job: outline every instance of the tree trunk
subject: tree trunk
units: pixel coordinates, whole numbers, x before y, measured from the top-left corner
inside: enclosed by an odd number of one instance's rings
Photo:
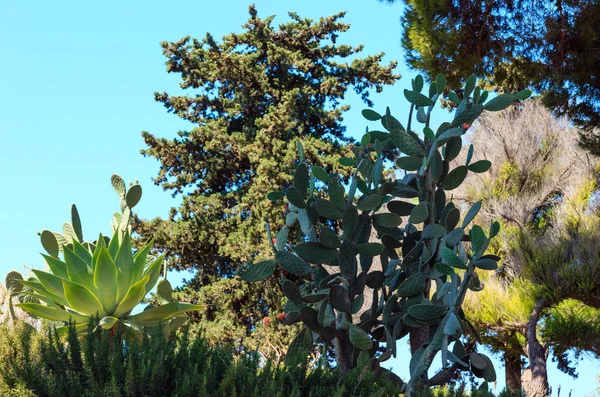
[[[429,343],[429,326],[425,326],[417,328],[411,328],[409,336],[409,340],[411,355],[412,355],[421,347],[425,344]],[[431,281],[427,280],[424,291],[424,296],[428,299],[430,294],[431,288]]]
[[[416,351],[424,345],[430,343],[429,330],[429,325],[417,328],[410,328],[409,339],[411,358]],[[427,370],[420,379],[413,381],[411,378],[411,391],[418,396],[425,393],[423,392],[429,389],[428,375]],[[430,294],[431,286],[431,281],[427,280],[423,295],[428,298]]]
[[[504,355],[506,374],[505,380],[507,389],[514,391],[521,390],[521,372],[522,368],[521,357],[519,354],[512,352],[505,352]]]
[[[545,349],[537,339],[537,324],[542,311],[546,303],[544,299],[540,298],[537,302],[531,314],[528,325],[527,334],[527,347],[529,363],[529,367],[524,372],[522,380],[523,388],[527,397],[547,397],[549,393],[548,377],[547,373]]]
[[[351,351],[352,351],[348,332],[341,331],[341,326],[345,317],[347,321],[351,321],[351,316],[346,313],[338,312],[336,318],[336,328],[338,329],[337,336],[332,341],[335,353],[337,368],[342,374],[346,374],[353,366]]]
[[[334,347],[336,363],[336,367],[342,374],[346,374],[352,367],[352,358],[350,352],[351,352],[349,340],[343,337],[341,338],[335,337],[332,342]]]

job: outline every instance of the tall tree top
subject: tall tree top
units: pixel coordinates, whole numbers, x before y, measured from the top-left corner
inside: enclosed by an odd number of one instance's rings
[[[384,66],[381,54],[361,57],[362,46],[355,47],[338,43],[338,37],[349,29],[349,25],[341,22],[344,12],[314,21],[291,13],[285,23],[274,26],[274,17],[260,18],[252,5],[249,19],[240,33],[232,33],[218,40],[208,33],[203,39],[184,38],[178,41],[162,43],[168,72],[180,75],[183,94],[156,93],[155,97],[169,111],[194,124],[190,130],[178,132],[176,137],[157,137],[148,132],[142,133],[147,147],[141,152],[160,161],[160,170],[155,182],[175,195],[182,194],[181,206],[172,210],[169,218],[137,222],[136,229],[143,238],[154,236],[159,250],[168,252],[167,261],[171,268],[195,270],[194,278],[187,283],[190,288],[199,289],[202,296],[215,296],[214,305],[199,319],[212,335],[223,335],[219,342],[236,340],[232,335],[250,335],[263,317],[283,310],[277,281],[241,288],[232,278],[240,266],[269,254],[271,241],[266,238],[265,219],[278,231],[282,225],[281,210],[267,199],[267,193],[284,188],[289,184],[298,158],[297,141],[301,141],[307,162],[347,176],[348,170],[339,164],[338,159],[351,151],[344,145],[352,139],[345,136],[342,115],[349,107],[342,104],[347,90],[352,89],[370,106],[369,90],[381,91],[384,85],[393,84],[400,76],[394,73],[395,61]],[[225,323],[229,333],[221,333]]]
[[[181,140],[173,140],[168,146],[165,140],[157,140],[151,134],[143,133],[149,147],[143,154],[165,159],[177,145],[197,143],[199,134],[207,135],[200,140],[210,139],[212,143],[182,149],[195,152],[193,176],[181,161],[164,161],[157,183],[162,183],[165,188],[181,192],[183,187],[202,180],[203,189],[195,194],[210,194],[239,188],[251,175],[247,172],[220,172],[207,162],[237,162],[242,169],[252,167],[245,163],[246,152],[255,149],[247,144],[256,142],[261,148],[264,141],[279,139],[288,141],[293,137],[309,136],[326,139],[335,147],[346,140],[340,114],[348,108],[340,105],[348,88],[352,87],[368,105],[373,105],[369,99],[369,88],[380,92],[384,84],[393,84],[400,76],[393,73],[396,63],[381,66],[382,54],[358,58],[349,63],[340,61],[358,54],[363,47],[337,44],[338,35],[348,30],[350,26],[340,21],[344,12],[314,21],[289,13],[291,21],[280,25],[278,29],[272,26],[273,16],[261,20],[251,5],[249,18],[242,33],[226,35],[220,44],[209,33],[202,41],[187,37],[175,42],[162,42],[163,51],[167,59],[167,72],[181,74],[181,89],[194,91],[193,95],[172,96],[167,93],[156,93],[154,97],[170,111],[200,127],[196,132],[179,132]],[[177,179],[168,182],[167,173]]]
[[[424,72],[433,79],[441,72],[447,77],[447,89],[457,89],[461,83],[460,78],[473,73],[485,80],[488,86],[496,89],[513,91],[532,86],[544,95],[544,103],[560,115],[566,115],[576,123],[589,129],[600,126],[600,79],[598,75],[600,68],[600,29],[600,3],[596,0],[525,1],[521,0],[480,1],[450,0],[404,0],[405,6],[402,21],[403,32],[402,45],[406,52],[407,63],[413,68]],[[597,134],[582,140],[592,150],[600,152]]]

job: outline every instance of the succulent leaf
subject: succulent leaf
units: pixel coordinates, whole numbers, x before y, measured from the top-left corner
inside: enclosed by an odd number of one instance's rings
[[[95,315],[104,316],[107,314],[104,310],[99,300],[91,291],[81,284],[66,280],[62,280],[66,300],[71,308],[72,308],[79,313],[91,316]]]
[[[117,323],[119,319],[115,317],[111,316],[105,316],[100,320],[98,325],[104,329],[110,329]]]
[[[88,322],[88,317],[76,313],[68,312],[60,308],[47,306],[39,304],[31,303],[23,303],[14,305],[26,311],[39,317],[47,319],[53,321],[62,321],[67,322],[73,320],[81,323],[85,323],[86,327]]]
[[[106,313],[110,314],[114,313],[118,303],[117,296],[117,282],[118,270],[106,247],[102,246],[100,250],[94,271],[94,283],[98,293],[98,298],[102,305]]]
[[[133,275],[135,270],[129,233],[126,232],[121,243],[114,261],[116,267],[118,271],[117,280],[117,301],[120,301],[124,297],[132,283],[139,280],[133,280]]]
[[[123,299],[118,302],[118,305],[113,315],[116,317],[120,317],[125,315],[135,308],[140,302],[146,294],[146,285],[150,279],[150,275],[148,275],[143,278],[132,285],[130,287],[125,295]]]
[[[71,207],[71,221],[73,229],[74,232],[78,240],[82,242],[84,241],[82,227],[80,217],[76,206],[74,203]]]
[[[154,322],[168,319],[175,316],[179,316],[189,311],[198,311],[204,308],[201,306],[192,304],[177,302],[170,302],[170,303],[149,309],[137,314],[129,317],[128,320],[144,325],[150,322]]]
[[[93,274],[90,267],[88,267],[87,262],[77,255],[69,248],[66,245],[63,249],[64,256],[68,278],[72,282],[82,285],[89,289],[94,289],[93,280]]]
[[[63,279],[52,274],[34,269],[33,271],[37,278],[45,289],[55,295],[59,297],[65,297],[65,294],[62,281]]]

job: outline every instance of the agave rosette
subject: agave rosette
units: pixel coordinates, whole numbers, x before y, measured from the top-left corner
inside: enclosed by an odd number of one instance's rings
[[[47,231],[41,232],[41,242],[49,255],[42,254],[47,264],[46,271],[34,270],[37,279],[18,280],[28,290],[20,293],[45,303],[28,302],[15,305],[31,314],[52,321],[77,323],[78,330],[85,331],[92,318],[100,318],[99,325],[107,330],[121,323],[136,331],[145,331],[151,327],[163,325],[167,331],[181,325],[186,318],[186,312],[202,310],[202,306],[172,301],[171,296],[172,289],[165,277],[159,281],[164,255],[155,258],[149,255],[152,246],[151,242],[135,252],[132,251],[129,221],[132,207],[136,205],[141,196],[141,187],[136,184],[127,190],[123,181],[118,175],[113,175],[111,181],[115,190],[121,197],[123,214],[116,213],[113,219],[113,238],[100,235],[96,242],[84,242],[78,212],[74,205],[71,210],[72,223],[65,223],[64,234]],[[154,287],[158,283],[157,294],[167,303],[156,307],[148,306],[142,313],[132,314],[133,310]]]
[[[45,305],[36,303],[21,303],[16,306],[34,315],[53,321],[73,321],[85,328],[92,317],[98,317],[103,328],[111,328],[120,321],[137,330],[163,323],[167,325],[171,319],[185,316],[185,312],[199,310],[201,306],[177,302],[170,302],[164,305],[150,308],[140,313],[132,315],[132,311],[155,285],[158,281],[164,256],[153,259],[148,256],[152,244],[147,245],[133,254],[130,239],[130,234],[126,231],[119,243],[118,229],[108,243],[101,234],[97,241],[97,245],[86,244],[88,248],[74,239],[71,246],[62,246],[63,260],[42,253],[51,272],[33,270],[38,281],[21,281],[22,284],[30,288]]]

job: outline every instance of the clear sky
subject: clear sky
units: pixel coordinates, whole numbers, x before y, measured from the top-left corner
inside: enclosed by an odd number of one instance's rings
[[[178,75],[167,75],[159,42],[176,40],[187,35],[203,37],[208,31],[218,38],[226,34],[239,31],[248,18],[246,1],[211,2],[183,0],[169,5],[163,1],[92,2],[70,1],[53,2],[22,0],[1,2],[0,7],[0,41],[4,61],[0,62],[0,167],[3,171],[3,192],[0,196],[0,249],[3,254],[0,264],[0,276],[12,269],[22,269],[24,265],[41,267],[43,263],[38,253],[42,250],[36,231],[46,229],[59,231],[68,219],[70,203],[76,203],[82,218],[84,234],[108,233],[111,214],[119,210],[119,201],[109,182],[110,174],[119,173],[126,181],[138,179],[144,190],[144,195],[136,210],[143,218],[163,216],[179,202],[150,181],[160,169],[156,160],[142,157],[139,152],[144,146],[140,132],[146,130],[161,136],[173,137],[179,129],[188,129],[190,125],[165,111],[153,98],[153,91],[177,92]],[[286,19],[287,11],[295,11],[304,17],[318,18],[345,10],[352,29],[340,37],[341,42],[349,44],[366,44],[364,54],[386,53],[385,61],[400,60],[398,71],[405,77],[394,86],[372,96],[376,109],[383,110],[387,105],[404,120],[405,110],[395,105],[403,103],[402,90],[407,87],[413,74],[405,68],[400,43],[400,4],[389,6],[373,0],[329,1],[307,0],[300,2],[256,0],[259,16],[278,15],[275,24]],[[573,396],[583,396],[595,389],[595,374],[600,372],[599,362],[587,359],[579,363],[580,378],[574,380],[556,370],[555,364],[549,363],[551,385],[556,389],[560,384],[565,395],[573,388]],[[349,93],[346,98],[352,108],[344,117],[350,135],[360,137],[366,124],[359,111],[364,107],[356,95]],[[393,359],[390,364],[405,378],[408,362]],[[499,378],[497,391],[504,387],[502,365],[496,362]]]

